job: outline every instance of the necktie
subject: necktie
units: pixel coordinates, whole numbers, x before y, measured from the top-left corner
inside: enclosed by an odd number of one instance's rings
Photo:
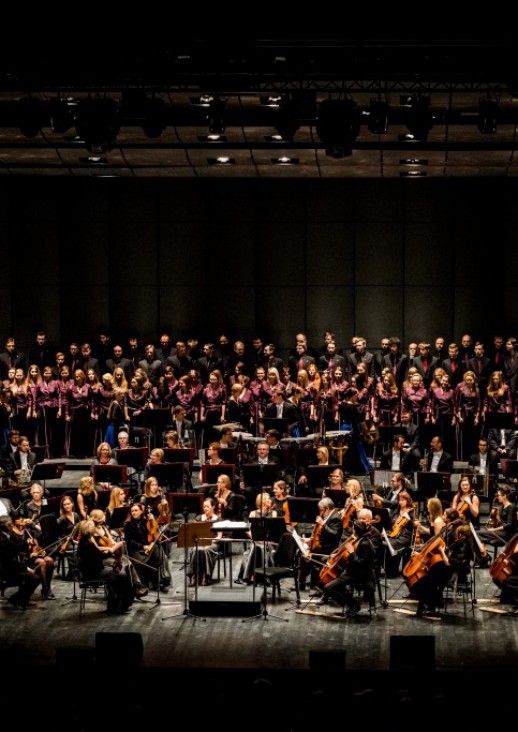
[[[495,355],[495,365],[498,366],[499,362],[500,354],[498,351]]]
[[[302,357],[299,361],[299,370],[302,370],[304,367],[304,362]]]
[[[481,371],[481,359],[477,359],[477,372],[480,373]]]
[[[428,364],[426,358],[423,358],[423,369],[426,373]]]
[[[452,373],[454,373],[456,369],[456,365],[454,361],[452,359],[451,365],[451,369]]]

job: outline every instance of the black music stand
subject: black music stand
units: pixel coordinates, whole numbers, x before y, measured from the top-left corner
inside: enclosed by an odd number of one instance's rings
[[[236,464],[237,458],[237,447],[225,447],[220,449],[220,456],[223,461],[228,464]]]
[[[31,481],[34,482],[43,483],[44,493],[46,488],[45,484],[47,480],[58,480],[61,478],[66,465],[65,461],[56,463],[37,463],[33,468],[31,475]]]
[[[174,516],[187,513],[197,515],[201,513],[202,511],[204,496],[202,493],[175,493],[170,492],[166,494],[166,498],[168,501],[171,515]]]
[[[108,519],[108,524],[110,529],[120,529],[123,527],[125,522],[128,517],[130,509],[129,506],[115,507]]]
[[[216,485],[218,476],[224,474],[229,477],[233,487],[235,484],[235,465],[233,464],[222,463],[218,465],[213,465],[206,463],[202,465],[201,473],[202,471],[202,482],[211,485]]]
[[[291,523],[303,523],[314,524],[319,512],[318,504],[320,499],[313,497],[296,497],[288,496],[287,498],[289,515]]]
[[[442,472],[416,472],[416,489],[421,496],[426,499],[437,496],[439,492],[445,490],[449,486],[450,478],[450,474]]]
[[[278,480],[280,473],[280,466],[278,463],[266,464],[251,463],[242,465],[243,483],[244,481],[245,486],[257,489],[261,489],[267,486],[272,486],[275,481]]]
[[[346,500],[349,497],[347,492],[345,490],[335,489],[331,489],[327,487],[325,489],[325,495],[333,501],[335,508],[339,509],[344,508]]]
[[[153,436],[153,445],[162,444],[162,434],[167,425],[171,424],[171,410],[167,408],[154,408],[152,409],[143,409],[138,417],[139,425],[148,428]],[[157,439],[159,435],[161,439]]]
[[[93,478],[95,483],[107,483],[113,485],[117,485],[121,486],[127,482],[127,465],[107,465],[95,464],[93,467]]]
[[[329,474],[339,467],[337,464],[331,464],[329,465],[309,465],[307,469],[307,476],[308,486],[313,494],[315,494],[317,489],[325,487],[329,484]]]
[[[156,464],[148,464],[148,472],[149,476],[155,477],[161,487],[166,487],[173,489],[183,488],[184,484],[184,463],[158,463]]]
[[[392,525],[389,509],[381,507],[379,508],[371,506],[368,506],[368,508],[371,512],[373,517],[373,523],[380,532],[384,529],[389,532]]]
[[[140,472],[145,468],[149,457],[149,449],[146,447],[134,447],[130,448],[117,448],[114,450],[116,459],[118,464],[132,467],[135,471]]]
[[[286,436],[290,435],[290,427],[292,423],[290,419],[284,418],[271,418],[265,417],[263,420],[264,427],[264,431],[266,432],[271,429],[277,430],[281,435]]]
[[[184,509],[184,521],[180,524],[177,542],[177,548],[184,548],[184,560],[183,564],[184,576],[184,603],[183,611],[169,616],[162,617],[162,621],[173,618],[198,617],[189,611],[188,606],[188,594],[187,571],[189,562],[188,557],[188,549],[195,546],[197,550],[198,541],[202,538],[212,538],[211,531],[212,522],[188,522],[188,512]],[[197,575],[196,578],[196,585],[195,594],[197,591]]]
[[[194,461],[194,450],[191,448],[163,448],[165,463],[172,463],[183,462],[184,464],[188,464],[190,472],[192,470]]]

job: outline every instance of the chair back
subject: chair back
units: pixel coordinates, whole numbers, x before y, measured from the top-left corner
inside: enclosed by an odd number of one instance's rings
[[[53,512],[48,514],[44,514],[39,517],[39,521],[42,533],[42,546],[45,547],[55,542],[60,538],[60,534],[57,517]]]
[[[246,497],[240,494],[235,494],[234,499],[234,509],[233,513],[232,520],[237,521],[241,521],[243,518],[244,511],[246,504]]]
[[[297,544],[294,538],[290,533],[287,532],[281,535],[274,557],[275,565],[281,567],[292,567],[294,564],[298,549]]]

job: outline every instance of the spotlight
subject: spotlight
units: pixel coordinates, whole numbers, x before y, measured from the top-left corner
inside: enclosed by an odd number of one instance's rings
[[[113,149],[120,126],[120,116],[117,101],[110,99],[89,99],[79,103],[76,125],[76,130],[79,136],[83,139],[88,150],[97,155]]]
[[[481,133],[486,134],[496,134],[497,122],[498,102],[496,100],[486,99],[482,99],[479,103],[479,111],[478,126]]]
[[[433,116],[429,109],[430,100],[428,96],[414,96],[409,99],[411,109],[407,114],[406,125],[408,130],[414,140],[426,141],[429,133],[433,126]]]
[[[225,101],[215,97],[210,103],[207,118],[209,125],[209,133],[220,134],[225,133],[225,123],[224,119],[225,105]]]
[[[369,108],[368,127],[369,131],[374,134],[386,134],[388,127],[388,120],[389,106],[387,102],[378,100],[371,100]]]
[[[319,115],[317,121],[316,130],[320,140],[324,143],[326,155],[338,158],[352,156],[352,143],[356,140],[360,126],[356,103],[351,99],[341,100],[328,99],[321,102]]]
[[[18,109],[19,129],[22,134],[27,137],[32,137],[36,136],[42,127],[46,124],[47,120],[42,102],[38,99],[28,98],[21,99],[18,103]]]

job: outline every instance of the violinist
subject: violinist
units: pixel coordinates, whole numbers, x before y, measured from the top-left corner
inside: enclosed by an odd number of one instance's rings
[[[197,548],[191,547],[189,555],[189,566],[187,572],[189,579],[189,585],[193,587],[196,583],[196,573],[200,584],[204,586],[212,583],[212,573],[220,551],[220,542],[218,541],[222,536],[222,532],[218,532],[214,540],[209,544],[199,544]],[[218,520],[216,509],[216,503],[215,499],[211,497],[206,497],[203,503],[203,513],[196,517],[196,521],[209,522],[213,522]]]
[[[92,510],[96,509],[98,497],[93,477],[89,476],[81,477],[79,484],[77,498],[77,505],[82,519],[86,519]]]
[[[13,518],[4,516],[0,520],[0,573],[2,577],[9,585],[13,585],[18,588],[16,592],[8,598],[8,603],[16,608],[24,610],[28,608],[30,598],[41,580],[34,570],[28,566],[27,555],[18,551],[22,545],[20,531],[24,533],[23,519],[19,514],[15,514]],[[14,530],[15,522],[19,528]]]
[[[44,489],[40,484],[34,483],[30,489],[30,498],[23,502],[19,509],[20,512],[23,517],[31,520],[31,531],[35,532],[37,537],[41,537],[41,528],[39,522],[43,507],[47,505],[47,501],[44,497]]]
[[[409,493],[405,491],[400,491],[397,498],[398,504],[398,508],[393,520],[392,528],[388,534],[388,539],[393,552],[386,550],[385,555],[385,570],[387,578],[394,578],[398,576],[402,555],[412,545],[414,526],[413,517],[413,513],[416,507]]]
[[[110,494],[109,502],[107,507],[106,514],[107,522],[110,527],[114,512],[115,508],[123,508],[127,505],[126,500],[126,493],[124,488],[116,486],[111,489]]]
[[[508,485],[500,485],[496,492],[495,498],[497,502],[498,506],[496,514],[496,526],[488,526],[477,532],[479,538],[487,544],[494,546],[503,546],[513,537],[516,532],[517,524],[517,506],[510,501],[511,489]]]
[[[163,556],[161,566],[161,579],[162,589],[168,588],[171,583],[171,577],[168,562],[171,552],[171,543],[169,540],[172,536],[171,515],[168,500],[164,494],[163,489],[159,487],[157,480],[153,475],[145,480],[144,489],[144,495],[137,496],[137,500],[145,506],[145,511],[153,517],[161,528],[160,532],[161,538],[159,543],[159,547]]]
[[[333,501],[329,498],[323,498],[318,503],[319,514],[316,518],[314,527],[311,538],[304,540],[313,555],[318,557],[319,565],[313,563],[311,566],[306,563],[301,563],[300,579],[299,586],[301,590],[306,590],[306,577],[311,574],[310,582],[312,587],[317,584],[321,561],[323,561],[336,549],[339,544],[342,533],[342,520],[340,517],[340,513],[335,507]]]
[[[459,481],[458,490],[452,501],[452,508],[456,509],[464,520],[470,522],[475,528],[479,528],[479,519],[480,501],[467,475],[462,475]]]
[[[242,559],[238,573],[236,583],[246,583],[251,584],[256,567],[267,566],[272,566],[272,561],[271,548],[277,545],[272,544],[265,544],[263,540],[254,542],[244,550]],[[277,518],[278,514],[274,508],[270,496],[267,492],[263,492],[257,495],[255,503],[256,508],[249,513],[249,518]],[[252,533],[248,530],[246,534],[249,539],[252,539]],[[262,556],[266,548],[267,552],[266,557]]]
[[[105,512],[95,508],[90,514],[88,519],[83,521],[79,524],[78,539],[78,564],[81,576],[85,581],[92,580],[104,580],[107,594],[107,613],[112,615],[125,613],[129,612],[135,595],[134,588],[128,568],[127,560],[123,563],[121,553],[125,542],[114,540],[105,524]]]
[[[35,535],[29,528],[27,521],[22,512],[18,511],[14,517],[11,533],[11,539],[17,546],[18,555],[24,558],[28,568],[33,571],[41,583],[41,598],[44,600],[54,600],[55,597],[51,589],[51,584],[54,568],[54,561],[52,557],[46,555],[44,549],[41,548]]]
[[[342,529],[341,542],[346,541],[353,531],[353,523],[358,513],[364,506],[364,497],[362,491],[362,487],[360,483],[357,479],[349,479],[345,485],[345,490],[348,495],[343,509],[340,510],[340,517],[342,521]]]
[[[360,609],[360,604],[356,598],[354,593],[359,590],[363,591],[364,597],[370,604],[374,604],[375,572],[375,565],[377,552],[381,542],[381,536],[376,528],[372,526],[372,512],[366,508],[360,509],[353,525],[353,533],[345,546],[349,554],[345,568],[338,577],[325,585],[322,597],[317,605],[322,606],[328,603],[331,598],[341,606],[348,605],[347,617],[354,617]]]
[[[429,536],[436,536],[440,534],[445,525],[443,517],[443,509],[441,501],[437,497],[432,497],[427,501],[428,521],[428,526],[421,523],[418,518],[415,523],[415,529],[421,534]]]
[[[137,597],[143,597],[147,592],[146,587],[156,591],[158,584],[159,566],[161,569],[162,553],[160,549],[158,525],[151,515],[146,518],[144,505],[140,503],[132,503],[130,510],[130,518],[124,525],[123,530],[129,556],[135,560],[133,564],[142,588],[137,588],[136,593]]]

